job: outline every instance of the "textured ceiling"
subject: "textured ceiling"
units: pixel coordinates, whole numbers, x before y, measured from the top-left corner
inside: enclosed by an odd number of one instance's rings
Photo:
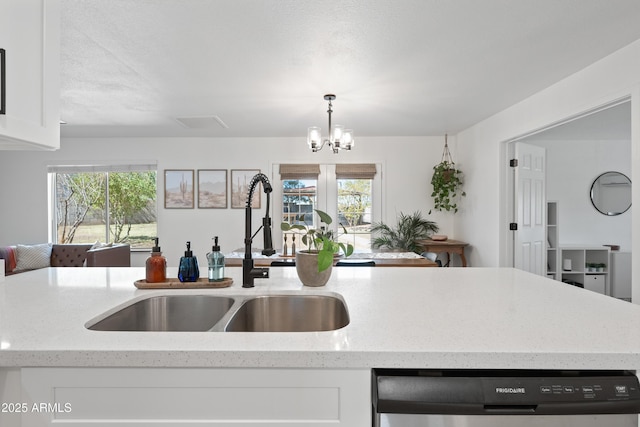
[[[305,137],[308,125],[327,126],[325,93],[335,93],[334,122],[354,129],[356,136],[405,136],[457,133],[640,38],[640,0],[172,0],[62,0],[61,119],[69,123],[62,127],[62,136],[128,136]]]

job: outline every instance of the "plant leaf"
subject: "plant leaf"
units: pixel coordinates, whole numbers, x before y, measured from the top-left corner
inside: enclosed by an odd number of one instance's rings
[[[315,212],[319,215],[321,222],[322,222],[328,225],[332,223],[332,218],[326,213],[320,210],[316,209]]]
[[[329,251],[320,251],[318,254],[318,272],[319,272],[323,271],[330,267],[333,261],[333,253]]]

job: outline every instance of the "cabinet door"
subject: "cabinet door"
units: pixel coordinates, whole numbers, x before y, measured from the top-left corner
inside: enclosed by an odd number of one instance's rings
[[[59,149],[60,93],[59,75],[60,49],[60,11],[59,0],[3,0],[0,16],[0,47],[5,50],[5,95],[6,101],[5,114],[0,115],[0,149]]]
[[[599,293],[604,294],[606,293],[605,284],[605,275],[594,275],[586,274],[585,279],[584,288]]]
[[[90,425],[95,426],[141,427],[146,426],[181,427],[187,425],[214,425],[220,427],[279,427],[326,426],[371,427],[370,370],[290,369],[245,369],[129,368],[24,368],[22,372],[22,384],[28,408],[36,408],[23,414],[23,427],[68,426]],[[43,412],[37,412],[42,404]]]

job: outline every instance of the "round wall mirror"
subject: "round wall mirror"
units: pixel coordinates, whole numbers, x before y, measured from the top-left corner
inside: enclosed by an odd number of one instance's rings
[[[625,175],[621,173],[612,171],[603,173],[594,180],[590,192],[591,201],[596,210],[605,215],[612,216],[620,215],[628,210],[631,206],[631,180]]]

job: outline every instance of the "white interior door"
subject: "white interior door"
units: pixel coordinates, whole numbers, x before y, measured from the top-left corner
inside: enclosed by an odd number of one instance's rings
[[[514,169],[515,208],[517,228],[514,232],[514,267],[526,271],[545,276],[546,272],[546,205],[545,183],[546,167],[545,148],[531,145],[520,142],[514,142],[514,155],[518,162]]]

